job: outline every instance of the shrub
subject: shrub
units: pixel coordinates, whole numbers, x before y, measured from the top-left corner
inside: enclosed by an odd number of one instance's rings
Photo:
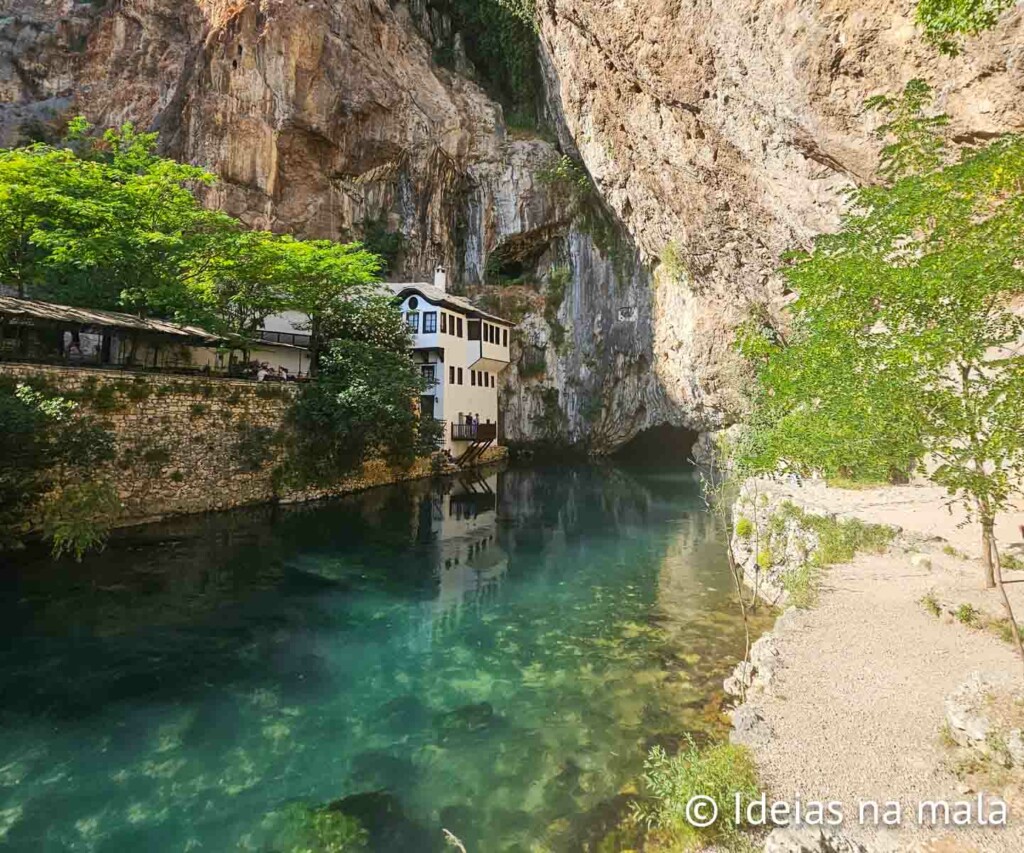
[[[687,746],[677,755],[669,757],[661,747],[652,747],[645,762],[643,780],[645,799],[632,803],[632,820],[648,829],[662,832],[676,842],[672,849],[692,850],[702,847],[709,843],[737,841],[741,833],[735,820],[733,803],[736,793],[747,799],[757,796],[758,790],[756,769],[751,756],[744,747],[725,743],[716,744],[700,749],[690,737]],[[686,805],[695,796],[711,797],[718,806],[719,819],[705,829],[694,828],[686,819]]]
[[[547,367],[543,349],[535,346],[528,346],[523,348],[522,355],[518,364],[518,369],[520,378],[525,379],[545,376],[547,371]]]
[[[92,407],[97,411],[111,411],[117,408],[118,404],[117,392],[114,386],[109,384],[97,387],[91,398]]]
[[[510,123],[516,127],[537,126],[544,99],[543,75],[540,67],[534,5],[532,0],[445,0],[435,5],[452,19],[451,33],[462,33],[464,50],[480,77],[480,81],[491,96],[503,104]],[[456,55],[453,37],[441,35],[435,40],[434,59],[441,64],[454,67]]]
[[[67,398],[33,388],[23,383],[0,385],[0,547],[17,544],[21,535],[29,528],[47,493],[55,492],[45,511],[49,532],[58,534],[60,542],[54,544],[59,552],[80,550],[72,544],[77,541],[85,542],[88,537],[75,535],[76,523],[69,517],[68,525],[60,526],[64,510],[78,518],[83,501],[92,492],[60,491],[66,484],[88,484],[98,466],[113,457],[113,440],[108,430],[88,417],[78,414],[78,403]]]
[[[816,603],[821,584],[821,568],[812,562],[808,561],[783,575],[783,588],[788,596],[788,603],[800,609],[806,609],[811,607]]]
[[[559,319],[558,314],[563,304],[567,288],[572,280],[572,269],[567,266],[553,266],[549,272],[545,293],[545,303],[543,313],[544,318],[549,327],[551,341],[557,352],[562,353],[566,337],[566,329]]]
[[[359,342],[343,340],[335,342],[323,357],[318,381],[304,386],[290,413],[291,437],[289,468],[299,483],[329,483],[357,468],[367,458],[378,455],[393,462],[410,463],[417,456],[428,454],[436,448],[440,426],[430,418],[420,418],[412,401],[428,387],[417,367],[406,354]]]
[[[102,550],[106,542],[112,520],[120,511],[121,505],[116,492],[109,483],[94,481],[66,486],[46,503],[43,533],[52,542],[52,557],[57,558],[65,554],[72,554],[77,561],[81,561],[86,551],[94,549]]]
[[[1000,557],[1000,564],[1002,569],[1019,571],[1024,569],[1024,560],[1014,555],[1007,554]]]
[[[964,603],[959,606],[955,612],[955,617],[957,621],[969,627],[976,628],[981,627],[981,614],[974,606],[968,603]]]
[[[795,519],[803,526],[818,534],[819,542],[813,558],[819,565],[824,566],[848,562],[859,552],[883,553],[891,543],[896,532],[889,526],[866,523],[857,519],[842,520],[831,517],[807,514],[789,501],[780,506],[778,513],[771,519],[776,531],[783,530],[787,519]]]
[[[928,613],[936,617],[940,616],[942,611],[939,603],[934,593],[930,591],[921,599],[921,605]]]
[[[675,282],[680,282],[684,280],[686,275],[686,271],[679,246],[675,241],[671,240],[663,247],[660,259],[662,267],[669,278]]]
[[[774,556],[771,550],[767,548],[763,549],[757,554],[756,561],[757,566],[762,570],[768,570],[774,563]]]
[[[126,392],[128,398],[135,402],[146,400],[152,393],[152,389],[146,377],[137,375],[127,387]]]
[[[964,37],[976,35],[995,26],[1000,15],[1014,4],[1014,0],[919,0],[916,10],[916,20],[924,29],[925,39],[941,52],[951,57],[962,53]]]
[[[742,516],[736,521],[735,530],[736,534],[742,539],[748,539],[754,534],[754,524],[749,518]]]
[[[155,468],[159,468],[167,464],[171,458],[171,453],[169,448],[165,446],[155,445],[150,445],[143,450],[140,456],[143,462]]]

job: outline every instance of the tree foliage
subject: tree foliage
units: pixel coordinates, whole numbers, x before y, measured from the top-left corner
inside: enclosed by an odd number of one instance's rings
[[[322,369],[317,382],[306,386],[292,413],[295,446],[292,455],[293,470],[300,481],[312,483],[330,482],[354,470],[365,458],[382,457],[395,462],[410,463],[414,457],[436,450],[439,425],[431,418],[421,418],[415,404],[418,395],[427,389],[427,383],[405,352],[361,342],[340,340],[331,344],[322,361]]]
[[[891,181],[910,175],[929,173],[943,165],[946,157],[946,146],[940,131],[948,125],[948,115],[925,115],[932,102],[932,90],[922,79],[914,79],[909,82],[899,96],[881,95],[868,99],[866,107],[883,113],[887,119],[875,130],[875,135],[885,143],[881,153],[880,175]]]
[[[17,286],[21,294],[84,307],[116,309],[205,325],[214,330],[252,338],[268,315],[289,309],[310,315],[315,349],[322,345],[319,326],[376,280],[383,264],[379,257],[361,246],[247,230],[236,219],[202,205],[196,191],[216,181],[212,172],[158,156],[156,133],[140,133],[129,123],[95,138],[82,118],[71,121],[66,138],[56,146],[39,143],[0,152],[0,278]],[[377,311],[370,314],[391,328],[396,320]]]
[[[53,542],[55,556],[68,551],[80,558],[86,548],[101,546],[105,540],[116,496],[107,484],[95,477],[97,469],[113,458],[113,443],[109,432],[91,419],[76,414],[77,404],[72,400],[20,383],[5,382],[0,389],[0,548],[17,544],[36,513],[45,519],[45,533]]]
[[[924,29],[926,39],[941,52],[950,56],[956,56],[963,51],[963,37],[977,35],[994,27],[1002,13],[1013,6],[1016,0],[918,0],[916,11],[916,20]]]
[[[129,123],[95,138],[82,135],[88,127],[78,120],[71,125],[68,139],[58,147],[40,144],[0,152],[0,275],[17,286],[21,293],[73,305],[125,310],[195,322],[210,319],[190,287],[192,277],[204,267],[201,261],[218,250],[220,235],[236,226],[235,220],[200,205],[193,188],[212,183],[215,177],[206,170],[160,157],[155,153],[156,135],[137,132]]]
[[[741,337],[741,349],[758,369],[756,404],[743,461],[756,471],[793,470],[878,480],[921,468],[981,521],[988,555],[993,521],[1020,488],[1024,474],[1024,369],[1018,350],[1024,338],[1024,322],[1014,303],[1024,288],[1024,138],[1006,136],[981,149],[967,151],[957,162],[901,177],[891,185],[859,189],[838,233],[818,237],[811,252],[795,254],[784,274],[799,296],[793,311],[793,330],[785,342],[755,326]],[[892,112],[910,117],[910,133],[893,144],[930,152],[918,137],[924,116],[901,103]],[[904,157],[897,152],[889,162],[905,164],[938,162]],[[909,95],[923,106],[916,88]]]

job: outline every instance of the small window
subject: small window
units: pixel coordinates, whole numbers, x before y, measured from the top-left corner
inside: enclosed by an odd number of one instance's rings
[[[471,377],[471,386],[476,386],[477,382],[476,381],[477,371],[473,370],[470,371]]]
[[[442,334],[447,333],[447,314],[443,310],[440,314],[440,330]]]
[[[419,313],[413,312],[409,312],[406,316],[407,323],[410,330],[415,333],[418,333],[419,329],[419,323],[420,317]]]
[[[455,367],[450,365],[449,370],[449,384],[455,385]]]
[[[437,312],[425,312],[423,315],[423,334],[437,333]]]
[[[459,367],[457,371],[458,379],[458,383],[456,384],[463,385],[463,368]]]
[[[503,328],[502,332],[503,346],[506,347],[508,346],[508,330]]]
[[[418,298],[414,296],[409,299],[408,306],[409,310],[415,310],[419,307],[419,302]]]
[[[457,337],[462,338],[463,336],[463,322],[461,317],[458,317],[456,321],[457,323]]]
[[[496,377],[493,373],[491,376],[491,388],[495,388],[496,386]]]
[[[435,365],[423,365],[421,368],[421,373],[424,379],[432,386],[436,384],[436,380]]]

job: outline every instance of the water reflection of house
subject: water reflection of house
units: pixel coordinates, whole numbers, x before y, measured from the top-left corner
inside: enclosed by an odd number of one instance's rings
[[[480,606],[495,593],[508,567],[508,559],[497,538],[497,503],[495,491],[498,485],[498,474],[485,477],[468,473],[455,481],[449,491],[436,491],[421,501],[419,534],[420,542],[430,541],[436,548],[436,560],[438,579],[438,594],[433,603],[433,610],[444,619],[457,619],[464,605]]]

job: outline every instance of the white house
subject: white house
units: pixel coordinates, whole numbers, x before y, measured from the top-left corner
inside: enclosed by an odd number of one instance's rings
[[[447,293],[445,272],[439,268],[434,283],[393,283],[387,285],[399,301],[399,308],[413,333],[413,357],[423,373],[434,385],[421,396],[421,408],[424,413],[446,422],[443,446],[459,458],[473,445],[497,441],[499,420],[498,397],[499,376],[510,363],[510,336],[515,324],[479,309],[466,299]]]
[[[412,357],[432,386],[420,397],[421,412],[445,423],[443,446],[456,457],[462,457],[472,448],[498,441],[498,395],[499,375],[510,364],[510,336],[515,324],[477,308],[467,299],[448,293],[445,271],[439,267],[433,283],[389,283],[381,285],[396,297],[401,312],[412,332]],[[250,359],[274,367],[283,366],[293,375],[306,375],[309,371],[309,337],[307,317],[294,311],[267,317],[260,334],[260,342],[252,348]]]
[[[307,324],[307,316],[299,312],[289,311],[267,317],[259,334],[259,341],[252,346],[249,357],[251,361],[267,365],[272,369],[284,368],[291,376],[302,377],[308,375],[310,366],[310,335]]]

